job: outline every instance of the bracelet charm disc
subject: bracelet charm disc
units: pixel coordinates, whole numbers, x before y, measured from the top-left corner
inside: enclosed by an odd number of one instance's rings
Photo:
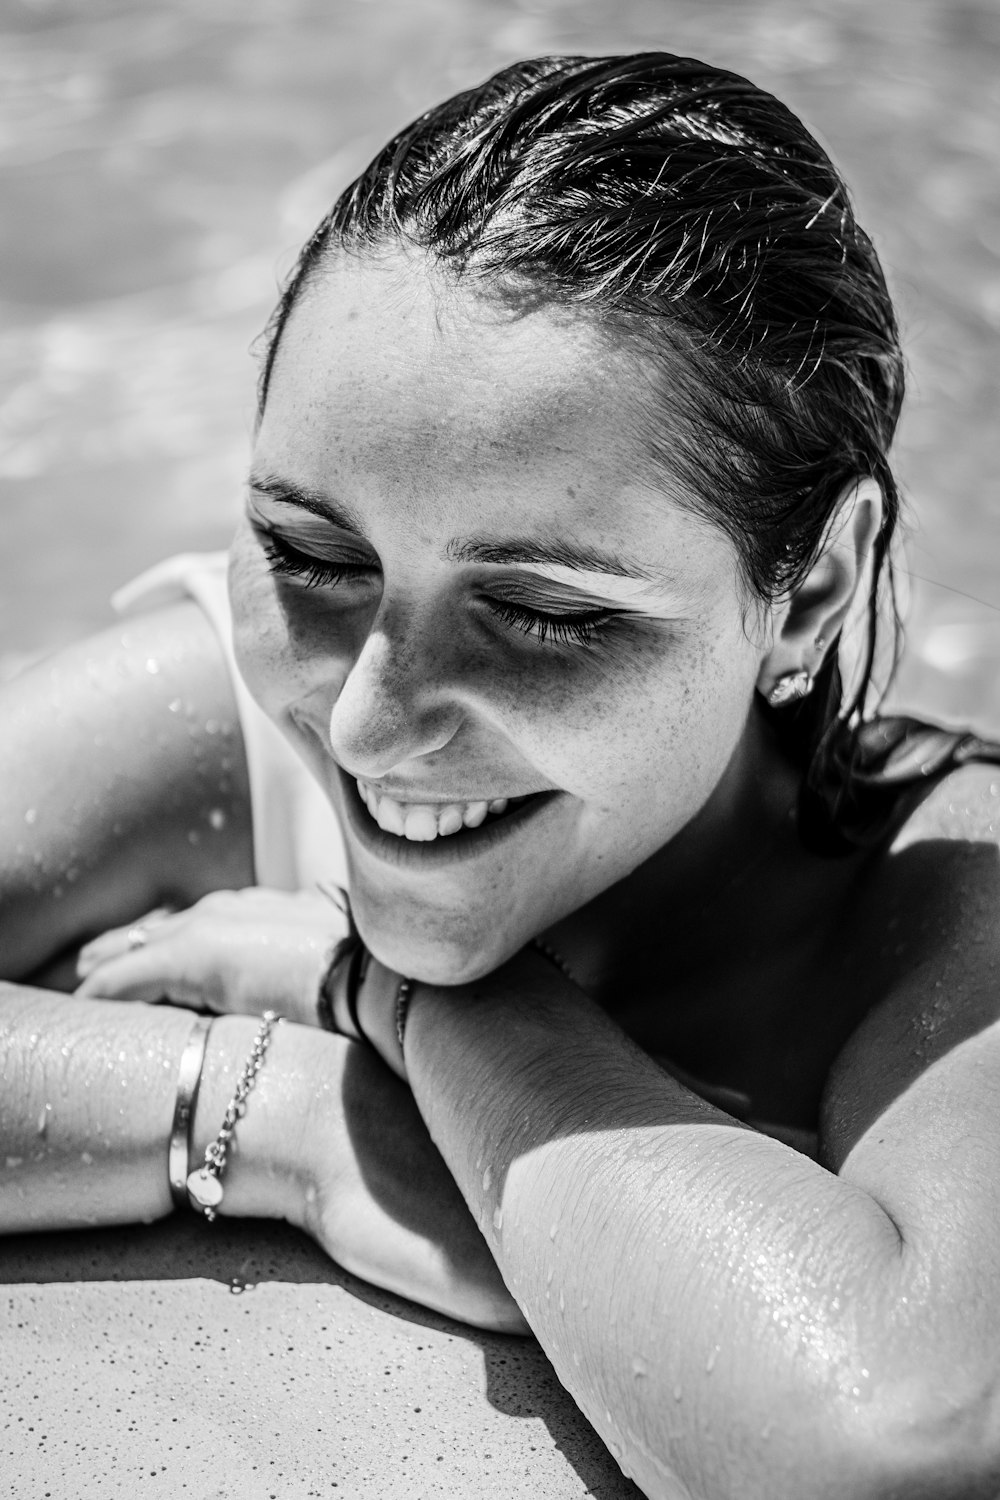
[[[187,1190],[192,1203],[207,1215],[216,1208],[223,1198],[224,1188],[218,1177],[208,1170],[207,1166],[203,1166],[199,1169],[191,1172],[187,1179]]]

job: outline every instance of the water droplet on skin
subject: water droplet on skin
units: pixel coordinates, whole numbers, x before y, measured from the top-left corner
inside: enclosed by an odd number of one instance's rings
[[[158,675],[160,670],[158,662],[153,658],[148,658],[145,663],[145,670],[150,675]]]
[[[482,1189],[484,1193],[489,1191],[492,1180],[491,1168],[487,1167],[482,1176]]]
[[[558,1224],[554,1223],[550,1226],[549,1235],[550,1241],[554,1241],[558,1232]]]
[[[24,816],[24,822],[30,826],[35,824],[38,816],[37,809],[33,808],[26,809]]]
[[[648,1364],[642,1357],[635,1357],[632,1361],[632,1372],[635,1380],[645,1379],[648,1374]]]
[[[197,830],[188,830],[187,838],[189,843],[196,846],[200,841],[200,836]]]
[[[88,1166],[93,1164],[94,1157],[87,1151],[83,1151],[81,1154],[80,1159],[83,1164]]]
[[[493,1216],[493,1223],[494,1229],[498,1232],[502,1229],[503,1219],[503,1213],[502,1208],[498,1206],[494,1211]]]
[[[546,1281],[546,1286],[551,1286],[552,1281],[554,1276],[554,1268],[550,1266],[547,1272]]]
[[[708,1375],[713,1372],[719,1350],[718,1346],[715,1346],[710,1353],[706,1361],[705,1370]]]
[[[225,812],[219,808],[213,808],[209,813],[208,819],[211,826],[214,830],[219,831],[225,828],[227,820]]]
[[[683,1392],[681,1385],[678,1384],[674,1386],[673,1395],[674,1400],[678,1402],[682,1400]]]
[[[565,1312],[565,1299],[563,1290],[560,1287],[559,1296],[559,1308],[560,1312]]]
[[[17,1156],[7,1156],[5,1160],[5,1165],[8,1170],[12,1170],[22,1165],[23,1161],[23,1157]]]
[[[769,1439],[772,1429],[772,1423],[767,1423],[760,1431],[760,1438],[765,1441]]]
[[[205,731],[207,735],[212,736],[216,735],[219,731],[219,724],[217,720],[210,718],[205,722]]]
[[[52,1107],[50,1103],[46,1103],[42,1108],[38,1117],[36,1128],[37,1134],[43,1136],[46,1134],[49,1122],[49,1118]]]
[[[182,709],[182,700],[175,698],[169,702],[167,706],[170,713],[176,714]]]

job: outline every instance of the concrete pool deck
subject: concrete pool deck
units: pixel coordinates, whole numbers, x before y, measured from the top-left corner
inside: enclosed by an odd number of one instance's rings
[[[180,1500],[304,1500],[308,1497],[427,1497],[634,1500],[639,1496],[573,1403],[535,1342],[471,1330],[383,1293],[344,1273],[298,1232],[278,1224],[221,1221],[212,1227],[179,1216],[152,1226],[25,1236],[0,1241],[2,1320],[0,1491],[16,1500]]]

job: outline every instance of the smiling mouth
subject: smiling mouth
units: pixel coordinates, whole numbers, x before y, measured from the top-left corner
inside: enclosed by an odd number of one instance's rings
[[[561,796],[556,790],[546,790],[515,798],[500,798],[442,803],[405,803],[380,795],[370,784],[339,771],[345,795],[347,820],[361,846],[381,860],[394,864],[424,866],[476,858],[509,838]]]
[[[436,803],[403,802],[391,797],[363,779],[357,778],[355,783],[361,798],[372,818],[384,832],[411,842],[428,842],[457,835],[505,817],[539,794],[513,798],[503,797],[490,799]]]

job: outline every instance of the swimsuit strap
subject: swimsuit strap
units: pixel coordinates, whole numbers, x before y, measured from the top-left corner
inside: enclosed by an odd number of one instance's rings
[[[817,802],[846,847],[871,848],[888,841],[938,783],[961,766],[976,762],[1000,764],[1000,744],[964,730],[948,729],[903,715],[867,720],[853,736],[845,733],[827,756],[821,779],[808,787],[805,798]]]

